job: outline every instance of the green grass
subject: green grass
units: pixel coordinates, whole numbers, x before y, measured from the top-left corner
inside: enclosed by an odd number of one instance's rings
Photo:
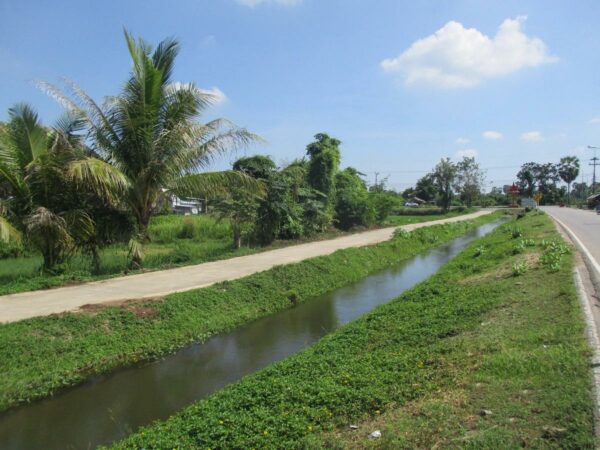
[[[446,218],[456,217],[462,215],[476,212],[479,208],[457,209],[452,210],[447,213],[442,214],[439,208],[427,208],[425,207],[421,209],[411,208],[404,208],[401,210],[402,214],[390,215],[384,223],[384,226],[398,226],[415,223],[439,220]]]
[[[297,296],[296,301],[301,301],[347,284],[463,234],[466,230],[495,219],[501,214],[496,213],[468,221],[429,227],[410,233],[410,239],[399,237],[391,241],[374,246],[341,250],[331,255],[312,259],[296,264],[282,266],[238,280],[188,292],[169,295],[163,301],[128,303],[123,307],[112,307],[87,314],[65,314],[31,319],[0,326],[0,410],[17,404],[46,396],[62,388],[76,384],[93,374],[109,371],[117,367],[159,357],[193,342],[202,341],[215,334],[229,330],[242,324],[291,306],[291,296]]]
[[[564,253],[555,271],[540,261],[540,255],[547,251],[541,240],[561,240],[547,216],[535,212],[518,221],[523,237],[536,243],[515,256],[510,224],[475,242],[437,274],[400,297],[336,331],[312,347],[248,377],[191,406],[167,420],[142,429],[114,446],[118,448],[345,448],[349,447],[414,448],[595,448],[588,347],[584,337],[584,327],[572,277],[572,257]],[[509,268],[517,262],[525,262],[530,270],[515,278]],[[375,429],[383,430],[383,439],[369,442],[366,436]],[[349,430],[349,424],[358,424],[358,430]]]
[[[151,242],[145,246],[144,271],[172,268],[241,256],[307,241],[332,238],[345,234],[334,230],[326,232],[308,239],[278,241],[267,247],[243,247],[237,250],[233,249],[230,226],[226,221],[218,222],[211,216],[193,216],[167,215],[153,217],[149,229]],[[99,273],[92,274],[89,258],[81,255],[75,255],[63,265],[60,275],[41,275],[42,258],[38,255],[0,259],[0,295],[43,289],[113,277],[137,272],[127,270],[128,260],[128,248],[126,244],[115,244],[101,250],[101,269]],[[473,212],[469,210],[461,213],[455,212],[444,215],[390,217],[385,225],[391,226],[435,220]],[[179,237],[185,221],[191,221],[193,229],[193,237],[189,239]],[[11,253],[7,247],[0,254]]]

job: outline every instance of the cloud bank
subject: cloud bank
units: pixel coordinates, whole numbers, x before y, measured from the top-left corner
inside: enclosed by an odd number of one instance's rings
[[[421,85],[452,89],[476,86],[484,80],[504,76],[520,70],[558,61],[557,57],[550,55],[545,44],[541,39],[527,36],[521,29],[526,17],[520,16],[514,19],[506,19],[500,26],[495,36],[491,38],[475,28],[466,28],[459,22],[451,21],[433,34],[418,40],[397,57],[383,60],[381,66],[385,72],[399,74],[407,86]]]

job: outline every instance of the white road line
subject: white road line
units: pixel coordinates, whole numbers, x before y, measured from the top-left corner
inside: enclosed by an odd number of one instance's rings
[[[600,436],[600,341],[591,308],[591,301],[587,293],[578,269],[575,267],[574,272],[575,280],[578,293],[578,297],[581,303],[583,309],[586,326],[588,341],[592,350],[591,367],[593,379],[593,389],[595,397],[595,406],[594,413],[595,425],[594,427],[596,436]]]
[[[596,276],[600,276],[600,265],[589,251],[581,241],[569,227],[560,220],[553,215],[549,214],[559,225],[561,225],[577,245],[582,253],[583,253],[596,272]]]

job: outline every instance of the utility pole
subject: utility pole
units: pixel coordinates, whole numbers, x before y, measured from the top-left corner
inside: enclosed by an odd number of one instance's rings
[[[596,178],[596,166],[599,166],[600,164],[598,161],[600,160],[596,155],[596,150],[600,148],[600,147],[590,146],[588,144],[588,148],[594,150],[594,157],[589,160],[592,161],[588,164],[593,167],[592,184],[592,194],[596,193],[595,192]]]

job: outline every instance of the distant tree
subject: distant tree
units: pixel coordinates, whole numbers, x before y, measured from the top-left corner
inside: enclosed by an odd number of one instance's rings
[[[396,207],[400,206],[400,202],[401,198],[395,193],[387,191],[380,192],[374,191],[369,192],[369,199],[374,211],[377,223],[383,223]]]
[[[575,197],[576,198],[580,200],[584,200],[588,197],[589,191],[589,187],[586,182],[578,183],[574,182],[572,186],[572,192]]]
[[[475,201],[480,197],[485,181],[485,174],[473,157],[465,157],[456,164],[456,171],[455,188],[461,199],[467,207],[471,207],[474,201]]]
[[[362,174],[355,169],[350,167],[340,172],[336,175],[336,192],[335,215],[336,226],[343,230],[347,230],[355,226],[366,226],[372,224],[375,218],[375,214],[372,206],[369,201],[369,194],[364,180],[359,176]]]
[[[522,165],[520,170],[517,174],[518,184],[522,195],[531,197],[536,190],[542,194],[542,204],[553,204],[560,200],[562,195],[561,190],[556,186],[560,178],[557,165],[552,163],[540,163],[530,162]]]
[[[214,207],[219,220],[228,219],[231,225],[233,236],[233,246],[237,249],[241,248],[243,236],[249,236],[258,216],[258,208],[260,197],[242,189],[236,189],[231,192],[225,197],[217,201]]]
[[[307,176],[309,185],[313,188],[322,193],[327,197],[328,204],[332,204],[335,197],[335,175],[338,170],[341,157],[339,147],[342,142],[324,133],[315,134],[315,141],[307,146],[307,154],[310,158]]]
[[[517,173],[517,177],[518,181],[517,184],[520,189],[522,195],[529,197],[532,197],[536,187],[536,183],[537,175],[539,171],[539,164],[533,162],[529,162],[522,165],[519,172]]]
[[[558,172],[560,177],[567,185],[567,195],[568,201],[570,204],[571,196],[571,184],[577,177],[579,173],[580,162],[578,158],[574,156],[567,156],[560,159],[558,168]]]
[[[413,187],[410,187],[402,191],[401,195],[403,199],[408,200],[412,198],[416,195],[415,190]]]
[[[434,180],[439,196],[439,203],[443,210],[444,211],[448,211],[452,202],[453,194],[453,186],[456,180],[457,168],[455,164],[448,157],[440,161],[436,166],[433,173]]]
[[[414,195],[419,198],[428,202],[435,200],[437,193],[437,189],[435,181],[435,177],[433,173],[429,173],[418,180],[415,186]]]
[[[267,179],[276,169],[276,164],[269,156],[261,155],[255,155],[253,156],[240,158],[233,163],[233,170],[240,171],[257,179]]]

